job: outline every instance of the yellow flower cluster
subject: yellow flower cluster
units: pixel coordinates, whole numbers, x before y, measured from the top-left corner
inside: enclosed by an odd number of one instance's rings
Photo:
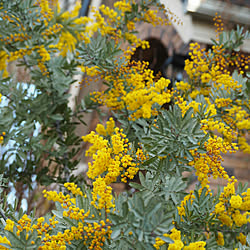
[[[196,241],[198,242],[191,243],[187,246],[184,247],[183,250],[205,250],[206,242],[202,241]]]
[[[7,134],[5,132],[1,132],[3,133],[0,133],[0,144],[3,144],[4,140],[4,136]]]
[[[37,237],[41,239],[41,246],[38,248],[42,250],[66,249],[66,244],[71,244],[71,241],[76,240],[83,240],[83,244],[87,246],[90,249],[96,249],[101,250],[104,242],[109,238],[112,232],[109,219],[101,220],[98,222],[87,222],[86,218],[94,218],[94,214],[90,216],[90,209],[86,212],[75,205],[75,198],[70,197],[73,195],[74,197],[78,195],[83,196],[83,194],[77,186],[73,183],[65,183],[64,186],[70,191],[71,195],[64,195],[61,193],[58,194],[53,191],[44,191],[44,195],[47,199],[59,202],[64,209],[63,216],[77,221],[77,226],[72,226],[62,232],[60,231],[56,234],[50,234],[59,222],[55,220],[55,215],[46,222],[44,217],[39,217],[36,221],[36,223],[32,223],[32,221],[25,213],[17,223],[9,219],[6,220],[5,230],[15,233],[18,238],[21,232],[25,230],[26,236],[27,241],[35,229],[37,233]],[[5,243],[10,245],[10,243],[6,237],[0,237],[0,243]],[[30,244],[36,244],[33,240]],[[15,226],[18,230],[13,230]],[[5,248],[0,248],[1,249],[7,249]]]
[[[161,238],[157,237],[156,236],[154,247],[158,250],[159,250],[161,246],[165,244],[165,240],[164,242]]]
[[[194,112],[195,113],[199,111],[199,107],[201,104],[195,101],[192,101],[188,103],[183,97],[179,96],[175,97],[175,104],[179,104],[178,105],[180,108],[182,112],[182,116],[184,116],[189,109],[192,108],[193,108]]]
[[[117,41],[122,38],[124,38],[131,43],[134,47],[144,46],[145,42],[137,38],[135,34],[131,33],[135,27],[135,22],[145,21],[155,25],[155,23],[161,24],[168,24],[168,22],[157,16],[157,10],[141,10],[140,17],[133,17],[133,15],[127,15],[133,12],[132,8],[132,4],[135,4],[134,1],[128,0],[129,1],[124,0],[120,1],[116,1],[111,9],[107,6],[101,5],[97,11],[94,7],[92,10],[95,21],[89,19],[89,23],[86,27],[84,32],[86,37],[90,38],[98,29],[103,36],[107,35],[110,36],[113,40]]]
[[[77,39],[68,31],[63,31],[60,36],[60,38],[58,44],[56,45],[59,51],[61,51],[61,53],[60,54],[65,57],[66,56],[68,51],[73,52],[75,49],[75,44],[77,43]]]
[[[50,55],[46,49],[45,49],[43,45],[39,47],[37,51],[41,58],[41,62],[45,62],[50,60]]]
[[[20,19],[16,16],[12,14],[10,14],[6,11],[5,10],[1,16],[2,20],[7,21],[9,21],[7,22],[14,25],[12,26],[18,27],[18,29],[16,33],[10,34],[6,34],[6,36],[0,38],[0,41],[4,42],[6,45],[10,45],[13,47],[14,43],[18,42],[22,42],[26,41],[32,37],[27,34],[26,29],[23,25]],[[1,51],[0,54],[0,59],[2,56],[1,54],[5,51]],[[6,60],[3,62],[6,63]]]
[[[155,10],[149,9],[142,7],[138,13],[141,13],[135,18],[131,19],[132,14],[133,12],[132,5],[136,5],[134,0],[124,0],[120,1],[116,1],[114,4],[114,9],[111,9],[102,5],[99,10],[107,17],[106,19],[109,26],[114,29],[109,28],[110,32],[114,39],[120,38],[123,36],[127,40],[133,45],[137,47],[141,46],[143,42],[130,32],[135,29],[135,22],[147,22],[153,25],[167,25],[171,23],[168,20],[168,19],[158,16],[158,10],[162,10],[162,6],[157,6]],[[127,30],[122,34],[123,30],[120,28],[125,22]],[[143,5],[147,5],[146,1]],[[171,15],[170,11],[168,14]]]
[[[239,236],[236,237],[239,242],[243,245],[246,245],[246,236],[242,233],[240,233]]]
[[[74,195],[78,195],[83,196],[83,194],[81,190],[77,186],[75,183],[65,183],[64,186],[66,188]]]
[[[8,59],[8,55],[5,51],[1,50],[0,51],[0,71],[3,71],[3,73],[2,77],[4,78],[8,77],[9,73],[8,75],[7,67]]]
[[[45,39],[58,33],[61,32],[61,31],[63,27],[63,25],[61,24],[55,23],[57,24],[55,24],[48,28],[40,34],[43,36],[44,40]]]
[[[56,38],[55,41],[58,41],[57,44],[50,44],[49,47],[51,49],[56,49],[55,52],[59,50],[62,55],[66,56],[68,51],[74,51],[78,38],[78,41],[87,39],[85,34],[82,32],[83,28],[76,28],[76,31],[72,31],[76,26],[85,25],[90,19],[86,17],[78,17],[79,10],[81,6],[80,3],[76,5],[75,9],[70,12],[66,12],[59,14],[60,10],[59,6],[58,1],[41,0],[37,0],[33,7],[39,6],[41,10],[35,9],[37,20],[33,21],[39,23],[43,22],[47,29],[40,34],[46,40],[56,34],[59,38],[59,42]],[[45,63],[50,60],[50,55],[48,50],[44,45],[31,47],[27,44],[26,47],[11,52],[9,56],[4,52],[0,52],[0,57],[2,69],[0,67],[0,70],[4,70],[4,77],[8,76],[6,69],[7,63],[21,58],[26,55],[30,55],[33,51],[37,51],[37,52],[41,58],[38,61],[38,66],[44,75],[48,75],[47,68]],[[26,29],[18,18],[14,16],[9,16],[6,14],[3,18],[13,23],[19,27],[20,25],[20,32],[16,34],[11,34],[3,38],[1,38],[4,42],[9,43],[31,40],[33,38],[26,33]],[[72,26],[72,27],[71,32],[67,31],[69,28],[64,29],[64,21],[68,26]],[[54,20],[53,18],[55,14],[56,18]],[[56,10],[59,13],[55,13]]]
[[[114,208],[115,206],[113,202],[112,188],[109,185],[108,187],[104,179],[100,177],[97,177],[93,183],[93,187],[92,198],[93,199],[91,203],[93,205],[98,209],[100,209],[104,208],[107,213],[111,212],[110,211],[110,208]]]
[[[126,12],[130,12],[132,10],[131,1],[121,0],[123,1],[117,1],[114,3],[114,7],[118,9],[119,11]]]
[[[195,82],[195,85],[199,86],[201,92],[202,90],[204,95],[209,95],[211,86],[217,89],[221,88],[227,90],[228,92],[232,90],[240,90],[241,86],[238,82],[233,79],[229,71],[223,70],[225,66],[221,67],[222,60],[213,62],[209,58],[208,60],[207,54],[204,49],[200,49],[200,45],[197,43],[190,43],[190,50],[191,50],[190,54],[192,61],[188,60],[185,61],[185,70],[191,80]],[[213,51],[216,55],[217,52],[215,47],[212,47]],[[221,48],[220,53],[223,52]]]
[[[3,70],[3,77],[7,77],[8,76],[7,67],[8,62],[11,62],[19,59],[24,57],[26,55],[30,55],[33,51],[37,52],[40,58],[37,60],[37,64],[41,71],[44,75],[48,75],[47,68],[45,65],[46,62],[50,60],[50,51],[48,51],[42,44],[41,46],[37,45],[33,47],[29,47],[27,44],[26,48],[17,50],[9,53],[11,54],[9,55],[5,52],[0,52],[0,61],[1,63],[0,70]]]
[[[3,238],[0,234],[0,243],[7,244],[10,246],[11,246],[10,241],[4,236]],[[9,249],[3,246],[0,246],[0,250],[6,250]]]
[[[38,237],[42,237],[42,242],[46,244],[47,238],[50,237],[48,234],[49,231],[53,229],[58,222],[54,220],[56,219],[54,215],[51,219],[49,219],[50,224],[46,223],[43,224],[44,220],[43,216],[37,219],[37,224],[32,225],[31,220],[26,214],[24,214],[21,219],[19,219],[16,225],[15,225],[14,221],[12,221],[8,219],[6,222],[5,230],[13,232],[14,225],[17,229],[15,233],[18,237],[22,231],[26,231],[26,240],[30,237],[34,230],[36,230],[38,234]],[[57,248],[53,248],[41,247],[41,249],[59,249]],[[51,238],[47,241],[49,241],[47,245],[50,246],[51,242],[52,244]]]
[[[58,32],[62,30],[59,35],[59,40],[57,44],[51,46],[51,48],[57,48],[60,52],[61,55],[65,57],[67,56],[68,51],[72,53],[75,51],[76,46],[77,42],[83,40],[89,43],[89,39],[87,34],[83,31],[83,27],[87,26],[86,25],[91,19],[87,17],[79,17],[79,11],[81,7],[81,6],[80,2],[77,2],[77,3],[72,11],[66,11],[61,14],[58,18],[59,20],[61,19],[63,24],[63,22],[69,23],[66,25],[70,26],[70,30],[68,26],[67,29],[63,29],[63,25],[57,23],[50,28],[46,34],[48,36],[50,36],[50,31],[52,30]],[[75,28],[77,27],[81,26],[80,27],[82,28]]]
[[[207,107],[207,111],[203,114],[205,114],[205,119],[201,120],[202,131],[211,131],[220,133],[224,138],[224,140],[231,143],[231,142],[236,140],[238,135],[238,144],[241,150],[246,153],[250,152],[250,147],[247,143],[244,135],[245,131],[250,129],[250,119],[249,115],[245,109],[243,109],[240,102],[238,102],[238,105],[232,105],[232,100],[228,98],[217,98],[213,105],[210,100],[206,97]],[[177,96],[175,104],[178,104],[182,111],[183,115],[185,114],[187,110],[191,107],[194,109],[194,113],[198,112],[199,108],[201,104],[195,101],[186,101],[182,96]],[[225,108],[225,110],[222,114],[222,117],[218,120],[217,111],[220,108]]]
[[[43,192],[44,196],[47,200],[51,200],[55,202],[59,202],[63,208],[68,208],[70,206],[75,204],[75,198],[70,198],[72,197],[68,194],[69,195],[65,195],[61,192],[57,193],[56,191],[50,191],[44,190]]]
[[[131,114],[131,119],[135,120],[141,117],[145,118],[149,118],[153,115],[157,114],[157,112],[152,108],[153,104],[157,103],[161,106],[166,103],[169,103],[171,100],[171,94],[169,90],[167,90],[168,85],[170,84],[170,80],[164,78],[160,78],[155,84],[150,86],[146,83],[146,84],[143,88],[138,89],[135,87],[133,91],[130,92],[125,96],[122,99],[125,103],[128,110],[134,111],[135,112]]]
[[[235,193],[235,188],[234,186],[237,181],[233,176],[232,178],[228,179],[228,183],[221,194],[220,195],[219,202],[215,207],[214,213],[215,213],[222,224],[228,226],[229,228],[236,227],[240,227],[250,222],[250,213],[247,211],[250,211],[250,188],[248,188],[247,192],[241,193],[243,194],[237,195]]]
[[[93,31],[96,31],[98,29],[103,36],[108,35],[109,35],[115,38],[118,36],[120,39],[121,32],[117,32],[116,34],[116,29],[115,27],[111,27],[114,25],[109,26],[105,20],[105,19],[101,14],[99,10],[93,9],[95,20],[97,22],[92,25],[93,29]],[[109,23],[113,21],[109,20]],[[108,8],[107,10],[106,8],[106,14],[107,12]],[[111,16],[112,16],[112,14],[108,15]]]
[[[211,131],[221,133],[219,134],[223,135],[225,141],[231,142],[237,138],[237,131],[234,131],[231,127],[226,125],[226,124],[221,121],[215,120],[211,118],[209,119],[205,119],[201,120],[202,130],[207,131]]]
[[[147,41],[142,41],[141,39],[137,38],[138,37],[134,34],[129,32],[125,32],[124,37],[126,40],[134,46],[136,47],[134,48],[141,47],[144,49],[149,48],[149,45]],[[131,26],[131,23],[130,24]]]
[[[227,107],[231,105],[232,101],[230,98],[217,98],[215,101],[215,103],[218,108]]]
[[[81,66],[80,67],[81,69],[83,73],[84,73],[88,76],[97,78],[99,75],[100,73],[101,75],[101,71],[98,66],[89,67]]]
[[[56,224],[58,224],[58,221],[55,220],[55,216],[53,216],[53,217],[49,219],[49,224],[45,222],[44,224],[44,220],[45,221],[44,217],[39,217],[37,220],[37,224],[34,224],[32,227],[31,232],[33,229],[36,230],[39,236],[44,235],[45,235],[54,228],[56,227]],[[45,242],[45,239],[44,240]]]
[[[190,46],[190,51],[192,51],[188,54],[191,56],[192,61],[188,60],[185,61],[185,68],[184,68],[188,75],[190,79],[196,81],[194,82],[198,82],[201,78],[202,77],[202,83],[204,83],[203,86],[207,84],[213,77],[211,73],[210,75],[209,68],[209,67],[204,56],[205,49],[200,49],[200,45],[197,43],[191,43]]]
[[[107,23],[110,25],[111,25],[117,21],[117,16],[120,19],[118,12],[113,9],[109,8],[108,6],[102,5],[99,7],[99,11],[104,15],[108,17],[107,19]],[[115,2],[114,5],[115,8],[119,9],[117,5],[119,4],[119,2]]]
[[[75,205],[75,199],[70,197],[70,195],[63,196],[61,193],[58,194],[45,191],[45,194],[49,194],[49,196],[44,195],[50,200],[52,197],[54,201],[59,201],[64,209],[68,209],[63,212],[63,216],[68,218],[78,220],[78,227],[71,227],[70,230],[65,230],[63,234],[60,232],[56,235],[49,236],[48,234],[44,240],[44,249],[49,246],[49,249],[56,249],[61,243],[60,247],[73,240],[84,239],[84,245],[88,245],[88,249],[100,249],[106,239],[109,238],[112,232],[111,227],[107,224],[110,222],[107,218],[106,223],[104,221],[89,223],[86,222],[86,226],[84,226],[85,220],[87,218],[90,216],[90,211],[86,212]],[[93,183],[94,187],[93,193],[101,196],[99,203],[99,209],[104,208],[100,205],[104,203],[106,209],[110,206],[107,202],[111,195],[112,200],[112,194],[108,193],[107,189],[109,189],[105,183],[98,190],[98,181]],[[83,193],[80,190],[74,183],[65,183],[64,186],[75,196],[79,195],[83,197]],[[93,194],[93,200],[90,204],[95,205],[95,200],[97,197]]]
[[[217,99],[218,101],[213,104],[211,102],[208,98],[205,98],[207,103],[203,108],[201,103],[194,101],[187,101],[181,96],[175,97],[176,102],[182,110],[183,116],[191,106],[194,110],[194,114],[201,109],[206,108],[204,114],[205,119],[201,119],[201,129],[206,133],[210,131],[216,132],[222,134],[224,138],[216,136],[210,137],[204,145],[207,152],[202,154],[199,153],[195,150],[190,151],[194,157],[194,161],[190,162],[190,165],[195,167],[197,176],[203,187],[205,187],[209,184],[208,177],[213,176],[213,178],[222,178],[227,179],[228,177],[227,173],[221,165],[222,160],[223,162],[222,153],[232,153],[238,150],[237,144],[232,142],[237,139],[238,134],[235,128],[232,128],[232,124],[228,125],[222,120],[218,120],[217,115],[217,108],[226,107],[230,106],[232,102],[230,99]],[[245,124],[241,127],[247,129],[246,122],[244,122],[248,116],[245,110],[240,107],[233,105],[233,107],[226,109],[227,113],[227,117],[234,117],[234,123],[239,124]],[[242,137],[238,138],[242,141],[246,138]],[[249,147],[245,146],[246,152]],[[237,121],[243,121],[241,123]],[[236,114],[236,110],[238,111]]]
[[[28,237],[28,233],[31,229],[31,220],[25,213],[20,220],[19,219],[17,223],[18,223],[17,227],[18,231],[17,230],[16,234],[18,237],[22,231],[26,230],[26,237]]]
[[[48,26],[49,21],[51,20],[54,14],[53,10],[51,9],[49,5],[49,1],[47,0],[37,0],[37,4],[40,6],[41,10],[42,19],[44,23],[45,26]]]
[[[198,179],[201,183],[202,187],[206,187],[208,183],[209,183],[208,178],[212,175],[214,179],[221,178],[228,179],[228,176],[226,172],[222,166],[221,163],[223,160],[221,154],[224,153],[230,152],[231,153],[236,151],[237,147],[235,143],[231,143],[224,141],[221,137],[215,136],[212,138],[211,136],[208,140],[204,145],[206,149],[207,153],[199,153],[195,150],[190,153],[192,153],[194,157],[194,161],[193,161],[189,163],[192,167],[192,164],[196,170],[196,174],[198,177]]]
[[[202,241],[198,241],[193,243],[190,243],[188,246],[184,246],[184,244],[181,239],[181,232],[174,228],[173,227],[170,234],[164,234],[163,236],[171,238],[174,242],[174,243],[169,244],[168,249],[169,250],[182,250],[180,249],[187,250],[205,250],[205,248],[206,242]],[[161,248],[159,247],[165,244],[165,242],[158,237],[156,239],[156,244],[155,242],[154,246],[157,250]]]
[[[232,195],[231,200],[230,198],[230,203],[231,207],[237,209],[241,207],[242,201],[242,199],[239,195],[235,196],[237,195]]]
[[[15,222],[9,219],[7,219],[6,222],[5,230],[12,232],[13,232],[14,223]]]
[[[241,101],[238,101],[237,104],[231,106],[226,108],[224,114],[223,113],[223,118],[235,131],[239,131],[238,134],[238,144],[241,150],[246,153],[250,153],[250,146],[247,142],[245,136],[245,131],[249,131],[250,127],[250,117],[249,113],[241,106],[245,103],[241,103]]]
[[[14,61],[18,59],[22,58],[26,55],[30,55],[31,54],[33,50],[38,49],[39,49],[39,46],[33,47],[35,48],[29,48],[28,46],[24,49],[20,49],[10,53],[10,55],[8,59],[9,62]]]
[[[223,52],[225,51],[225,48],[223,48],[223,45],[216,45],[212,47],[215,52],[216,52],[214,60],[218,63],[222,70],[223,69],[231,67],[231,69],[236,68],[240,73],[243,69],[247,70],[249,68],[250,56],[248,55],[244,55],[243,53],[234,51],[230,52],[232,53],[230,57],[224,56]],[[221,34],[224,29],[224,25],[220,16],[216,13],[214,20],[214,25],[216,28],[215,33],[216,31],[216,41],[219,41],[219,38]],[[237,60],[234,59],[237,58]]]
[[[130,145],[126,136],[123,132],[123,130],[116,127],[113,118],[110,118],[106,125],[106,129],[102,124],[97,125],[96,130],[97,134],[93,131],[89,134],[82,137],[83,140],[92,144],[86,152],[86,156],[92,156],[93,161],[88,163],[89,168],[87,173],[88,177],[94,180],[93,185],[93,200],[92,204],[99,209],[105,208],[107,212],[110,212],[110,208],[114,207],[113,203],[112,188],[108,185],[117,181],[118,176],[122,176],[121,181],[126,182],[128,178],[133,179],[139,169],[135,161],[129,152]],[[144,160],[145,158],[140,149],[136,151],[137,159]]]
[[[88,249],[102,250],[103,248],[102,249],[103,244],[107,237],[109,239],[111,235],[112,232],[111,227],[106,224],[107,223],[110,221],[107,218],[106,223],[103,220],[98,223],[94,222],[93,225],[89,223],[86,228],[85,226],[84,229],[86,233],[85,239],[87,239],[91,240],[91,243],[88,247]],[[87,242],[83,243],[86,244],[86,243]]]
[[[90,212],[90,211],[85,212],[83,209],[80,209],[74,205],[72,205],[68,207],[68,210],[66,210],[63,212],[63,216],[66,217],[71,218],[69,219],[81,220],[83,223],[85,219],[86,218],[89,216]]]
[[[219,232],[218,231],[218,235],[217,240],[216,240],[218,245],[223,246],[224,244],[224,238],[223,233]]]
[[[177,89],[190,92],[189,96],[194,99],[199,94],[213,97],[211,90],[215,91],[220,90],[225,91],[229,94],[233,91],[240,94],[243,86],[233,79],[231,72],[227,70],[227,69],[235,65],[225,57],[225,50],[222,45],[217,45],[212,47],[212,52],[206,52],[196,43],[190,43],[190,55],[192,60],[186,60],[185,65],[185,69],[193,85],[190,90],[186,89],[184,83],[177,83]],[[215,130],[224,136],[225,140],[229,142],[236,140],[238,135],[238,145],[243,152],[250,153],[250,146],[247,142],[245,137],[246,133],[250,128],[250,119],[249,115],[243,106],[249,106],[249,104],[239,100],[233,101],[230,97],[224,98],[225,97],[216,96],[214,103],[207,101],[208,105],[214,105],[215,115],[217,114],[217,110],[219,110],[221,114],[221,118],[216,117],[216,121],[213,117],[206,117],[206,119],[202,120],[202,129],[208,131],[215,131]],[[215,21],[216,21],[217,33],[218,37],[223,30],[223,25],[220,17],[216,15]],[[182,109],[184,113],[188,108],[187,102],[183,100],[177,102]],[[245,58],[240,66],[240,67],[244,67],[249,59]],[[239,71],[242,75],[245,72]]]
[[[182,249],[184,245],[182,241],[181,240],[181,232],[174,228],[173,227],[170,234],[164,234],[163,236],[171,238],[174,242],[174,243],[169,244],[169,245],[168,249],[171,250],[178,249]],[[164,245],[165,243],[164,241],[157,237],[156,240],[156,244],[155,242],[154,246],[156,249],[160,249],[160,246]]]
[[[4,37],[6,38],[0,38],[0,41],[4,41],[7,44],[12,44],[16,42],[22,42],[27,40],[31,38],[28,34],[24,32],[25,33],[21,33],[9,34],[11,35]]]
[[[108,76],[103,79],[106,81],[114,82],[112,88],[107,92],[94,92],[92,93],[94,97],[93,100],[98,100],[99,103],[104,104],[108,107],[114,110],[120,109],[125,109],[130,112],[129,117],[130,120],[134,120],[142,117],[145,118],[149,118],[153,115],[157,115],[157,110],[154,106],[156,103],[160,106],[171,101],[172,94],[168,88],[169,83],[170,85],[170,80],[164,78],[154,81],[153,71],[146,68],[147,64],[139,62],[138,63],[132,62],[134,67],[125,66],[120,68],[116,75],[112,76]]]
[[[233,177],[228,179],[228,184],[224,188],[223,192],[220,194],[219,201],[215,206],[214,211],[210,214],[215,216],[214,219],[215,221],[220,220],[221,226],[225,225],[231,229],[235,228],[239,228],[247,224],[250,220],[250,191],[249,187],[247,191],[237,195],[235,191],[235,183],[238,181]],[[186,216],[185,210],[186,204],[190,199],[192,205],[194,197],[192,190],[188,195],[184,197],[184,199],[179,207],[177,207],[179,216],[181,217],[181,221],[184,221],[182,216]],[[224,236],[222,232],[215,233],[217,244],[223,246],[224,244]],[[236,239],[245,244],[246,240],[245,235],[241,233],[236,235]],[[200,195],[203,188],[199,189],[199,195]],[[212,194],[208,189],[207,194]],[[196,249],[194,248],[188,248],[191,249]],[[209,228],[206,229],[209,230]]]
[[[168,250],[169,248],[169,250],[180,249],[184,246],[183,242],[181,240],[181,232],[174,228],[172,229],[170,234],[165,234],[164,236],[171,238],[174,242],[174,243],[169,244]]]
[[[182,217],[185,216],[186,216],[185,209],[187,202],[190,201],[192,205],[193,201],[193,200],[195,197],[193,194],[194,191],[192,189],[189,194],[185,196],[183,200],[181,202],[180,206],[177,207],[179,216],[180,216],[181,220],[182,221],[183,221]]]
[[[46,236],[44,239],[43,245],[38,248],[40,250],[52,250],[56,249],[61,250],[66,250],[66,242],[70,244],[71,240],[74,240],[74,236],[72,232],[69,231],[71,230],[65,230],[64,233],[59,232],[57,235],[52,235],[52,236],[48,234]]]
[[[175,84],[177,89],[180,90],[184,91],[185,92],[191,89],[191,85],[187,82],[179,81],[181,82],[176,82]]]
[[[246,138],[242,137],[238,137],[238,143],[241,150],[246,153],[250,154],[250,145],[247,143]]]

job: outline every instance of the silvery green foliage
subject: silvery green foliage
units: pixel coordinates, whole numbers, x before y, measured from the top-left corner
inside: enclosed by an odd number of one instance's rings
[[[187,180],[182,176],[183,172],[192,170],[188,163],[194,159],[188,150],[197,148],[200,153],[205,152],[203,146],[208,137],[200,129],[200,121],[207,109],[203,96],[197,96],[196,100],[205,105],[199,107],[199,112],[194,114],[191,108],[183,117],[180,108],[176,105],[170,106],[169,110],[162,110],[157,119],[139,119],[135,122],[127,120],[123,113],[114,114],[136,149],[139,140],[143,149],[148,152],[148,158],[140,167],[143,171],[139,173],[139,183],[129,183],[136,192],[121,193],[115,200],[117,210],[107,215],[104,210],[99,211],[90,205],[92,198],[90,187],[83,186],[82,190],[86,193],[87,198],[78,196],[76,200],[76,206],[96,216],[85,220],[90,222],[99,221],[108,218],[112,221],[112,232],[111,239],[105,241],[104,249],[154,249],[155,238],[159,237],[167,243],[162,249],[167,249],[169,243],[174,242],[169,238],[162,235],[171,231],[175,220],[177,229],[181,231],[186,244],[200,240],[206,241],[208,249],[229,249],[233,246],[242,249],[250,249],[232,241],[231,232],[227,232],[225,228],[219,228],[225,231],[225,247],[218,247],[216,241],[216,234],[219,224],[211,213],[219,199],[220,189],[217,195],[207,196],[205,188],[199,196],[199,185],[194,189],[195,200],[187,202],[186,213],[188,219],[181,220],[177,209],[186,194]],[[5,145],[9,144],[0,160],[0,172],[8,176],[10,182],[22,181],[30,187],[34,174],[38,183],[47,184],[54,182],[60,183],[75,180],[72,171],[79,161],[71,161],[78,153],[82,142],[75,132],[76,124],[73,119],[84,124],[84,118],[82,114],[98,108],[89,97],[85,98],[74,112],[68,106],[68,90],[74,82],[73,78],[77,71],[77,63],[83,63],[90,66],[97,66],[105,72],[114,67],[114,59],[120,52],[117,45],[110,40],[97,35],[88,45],[81,43],[76,50],[82,55],[77,59],[72,55],[68,55],[67,59],[57,55],[47,62],[49,77],[42,75],[40,71],[36,70],[36,54],[27,55],[20,63],[32,74],[29,82],[22,83],[18,82],[13,78],[1,79],[0,86],[0,93],[7,98],[8,105],[0,108],[0,132],[6,131]],[[48,46],[56,40],[56,36],[52,36],[50,40],[45,41],[41,35],[45,28],[31,22],[35,17],[35,10],[29,15],[27,11],[34,1],[10,1],[4,0],[4,8],[16,15],[22,20],[23,25],[27,25],[32,35],[34,44]],[[24,233],[16,237],[16,228],[13,233],[2,230],[0,234],[7,237],[13,246],[3,245],[12,249],[37,249],[41,242],[34,231],[27,239]],[[51,234],[56,234],[77,225],[77,221],[63,216],[64,209],[56,202],[56,209],[51,212],[60,223],[52,230]],[[227,48],[236,49],[247,36],[239,29],[228,34],[222,34],[219,43],[225,42]],[[22,208],[15,214],[16,207],[12,208],[1,207],[1,229],[5,227],[6,218],[10,218],[16,222],[23,216]],[[244,85],[241,98],[246,98],[249,93],[249,80],[234,73],[232,77]],[[17,33],[17,28],[9,25],[1,19],[0,26],[2,34]],[[14,44],[6,46],[0,41],[0,48],[8,52],[14,51],[14,47],[24,48],[26,44]],[[71,245],[67,245],[67,249],[87,249],[83,244],[83,240],[74,240]],[[213,90],[213,96],[236,99],[241,97],[223,92],[217,92]],[[205,231],[207,226],[215,233],[210,239],[206,239],[201,232]],[[243,228],[235,228],[234,233],[243,232],[247,235],[248,229],[246,224]],[[238,185],[237,194],[244,192],[248,186]],[[41,161],[45,156],[48,161],[48,166],[41,168]],[[56,166],[53,173],[48,171],[52,163]],[[138,4],[132,6],[134,13],[138,12]],[[35,214],[31,213],[32,223],[36,223]],[[45,222],[49,221],[51,214],[45,215]],[[149,1],[140,1],[142,6]],[[3,180],[0,174],[0,188]],[[250,246],[250,238],[248,234],[247,241]],[[107,86],[112,89],[112,84]],[[44,144],[39,143],[44,140]],[[56,150],[51,150],[56,146]],[[30,243],[35,240],[35,244]]]
[[[76,126],[81,123],[85,124],[83,119],[84,113],[90,112],[98,106],[87,96],[73,111],[68,105],[70,95],[68,94],[70,86],[75,82],[74,76],[78,74],[77,63],[73,56],[63,57],[58,54],[58,52],[51,53],[51,60],[45,62],[48,72],[47,76],[37,69],[37,62],[41,56],[34,50],[30,55],[26,55],[18,61],[17,67],[23,66],[24,69],[30,77],[24,82],[18,82],[15,75],[3,79],[1,76],[0,85],[0,92],[3,96],[3,100],[0,112],[0,131],[5,131],[6,133],[0,161],[0,173],[4,173],[8,177],[10,182],[21,182],[25,185],[24,189],[33,185],[34,180],[43,185],[47,185],[53,182],[63,183],[66,181],[76,181],[76,177],[72,173],[79,161],[78,155],[83,143],[80,137],[76,133]],[[9,53],[18,49],[24,49],[28,46],[44,46],[47,50],[50,45],[58,42],[58,35],[52,35],[49,39],[45,39],[41,34],[47,27],[36,22],[37,16],[36,11],[38,7],[34,7],[34,1],[3,1],[3,7],[0,11],[1,15],[6,8],[9,14],[17,17],[25,28],[27,33],[31,38],[27,41],[18,41],[8,44],[3,41],[0,42],[0,49]],[[14,34],[19,32],[19,27],[10,23],[3,19],[0,20],[1,35],[4,37],[10,34]],[[72,20],[69,20],[65,23],[63,23],[64,27],[70,27]],[[73,33],[82,28],[79,26],[74,26]],[[51,27],[56,21],[56,17],[49,24]],[[57,20],[57,22],[63,22],[63,20]]]
[[[193,113],[193,109],[191,107],[182,118],[182,113],[178,105],[175,105],[167,111],[163,110],[157,118],[156,126],[151,126],[147,135],[147,136],[142,137],[142,143],[149,154],[154,160],[150,166],[156,170],[157,169],[170,174],[176,173],[179,177],[184,170],[190,170],[188,163],[193,160],[190,150],[197,148],[199,152],[204,152],[203,143],[206,141],[207,137],[200,129],[200,123],[198,117],[192,117]],[[157,165],[153,164],[156,160]],[[148,162],[144,163],[148,165]],[[181,159],[181,162],[178,160]]]

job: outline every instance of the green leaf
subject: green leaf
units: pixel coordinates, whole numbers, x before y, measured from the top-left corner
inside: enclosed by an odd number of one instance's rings
[[[155,205],[151,210],[147,211],[147,217],[149,218],[155,214],[156,214],[159,209],[160,209],[162,205],[163,204],[159,203]]]
[[[128,215],[128,209],[129,211],[128,206],[128,205],[126,201],[124,203],[123,201],[122,208],[122,214],[124,218]]]
[[[129,187],[130,185],[133,189],[134,188],[138,190],[142,190],[143,188],[143,186],[137,183],[135,183],[131,182],[130,184],[129,182]]]
[[[139,178],[142,185],[143,186],[145,187],[146,183],[145,185],[145,178],[142,172],[139,172]]]
[[[25,249],[25,243],[18,238],[15,233],[9,231],[5,231],[6,236],[7,238],[11,243],[12,249]]]
[[[119,235],[120,237],[121,229],[117,229],[119,230],[113,230],[112,234],[111,235],[111,239],[116,239]]]
[[[141,242],[143,239],[144,232],[141,230],[139,233],[138,237],[138,241]]]
[[[63,115],[57,114],[52,115],[48,116],[53,120],[60,121],[64,119],[62,116]]]
[[[167,243],[172,244],[170,243],[174,243],[174,242],[171,238],[163,236],[158,236],[158,237]]]
[[[56,217],[61,219],[65,217],[63,217],[63,212],[62,211],[52,210],[52,212]]]

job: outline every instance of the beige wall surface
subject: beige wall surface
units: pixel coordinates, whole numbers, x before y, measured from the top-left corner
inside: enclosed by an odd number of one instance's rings
[[[195,41],[204,43],[211,44],[211,38],[215,38],[214,26],[212,20],[216,12],[221,15],[225,21],[245,26],[249,29],[250,27],[250,8],[238,5],[227,3],[231,1],[224,2],[216,0],[190,0],[186,1],[186,5],[183,4],[183,1],[179,0],[160,0],[166,6],[173,12],[183,21],[183,25],[178,25],[174,22],[173,25],[177,31],[181,38],[185,43],[189,43],[191,41]],[[241,49],[247,52],[250,52],[250,40],[244,42]]]

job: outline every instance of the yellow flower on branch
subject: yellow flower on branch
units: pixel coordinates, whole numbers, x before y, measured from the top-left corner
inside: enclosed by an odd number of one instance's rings
[[[11,246],[11,245],[10,241],[4,236],[3,238],[0,234],[0,243],[7,244],[10,246]],[[0,246],[0,248],[1,250],[5,250],[10,249],[3,246]]]
[[[99,209],[105,208],[108,212],[114,205],[113,203],[112,188],[108,185],[116,181],[120,175],[122,182],[127,182],[127,178],[133,179],[139,169],[136,162],[139,162],[145,160],[142,150],[139,149],[134,153],[135,157],[130,152],[130,145],[128,140],[123,132],[123,130],[116,127],[113,118],[110,118],[105,127],[102,125],[97,125],[96,130],[97,134],[93,131],[89,134],[82,137],[84,141],[88,142],[92,144],[85,154],[92,156],[93,160],[87,164],[89,168],[87,174],[89,178],[94,180],[93,185],[93,190],[92,194],[93,198],[92,204]]]
[[[15,222],[9,219],[6,220],[6,225],[4,229],[8,231],[14,232],[13,231],[14,223]]]
[[[183,250],[205,250],[206,242],[202,241],[196,241],[198,242],[191,243],[187,246],[184,246]]]
[[[3,71],[3,78],[9,77],[7,76],[9,75],[7,69],[8,58],[9,58],[7,53],[5,51],[1,50],[0,51],[0,71],[4,70]]]
[[[242,199],[239,195],[235,196],[237,195],[232,195],[231,199],[230,200],[231,207],[235,208],[236,209],[240,208],[242,203]]]
[[[219,232],[218,231],[218,236],[217,240],[216,240],[218,245],[223,246],[224,244],[224,238],[223,233]]]

